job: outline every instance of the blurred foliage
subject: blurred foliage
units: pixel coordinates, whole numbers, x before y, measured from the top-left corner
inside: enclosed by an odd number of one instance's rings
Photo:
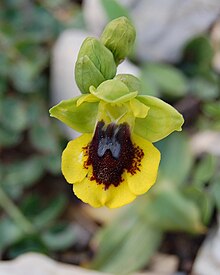
[[[76,235],[74,231],[74,225],[60,218],[68,205],[65,197],[55,193],[54,198],[45,200],[45,195],[41,196],[38,191],[33,195],[31,191],[43,178],[47,174],[56,176],[60,174],[60,158],[64,143],[62,135],[49,118],[48,114],[49,84],[49,67],[51,47],[61,31],[68,27],[83,27],[84,23],[82,19],[80,7],[72,2],[59,0],[53,1],[49,0],[43,1],[10,0],[1,2],[0,7],[0,19],[1,23],[0,36],[0,148],[1,152],[0,165],[0,204],[8,215],[2,215],[0,221],[0,253],[7,251],[7,257],[14,257],[27,251],[35,251],[50,254],[54,251],[62,251],[72,246],[76,241]]]
[[[71,1],[51,0],[41,1],[9,0],[0,4],[0,18],[1,22],[0,37],[0,144],[1,148],[0,169],[0,204],[4,211],[0,219],[0,254],[7,252],[7,257],[14,257],[27,251],[36,251],[52,255],[58,251],[65,251],[76,243],[79,237],[75,225],[63,216],[69,203],[65,195],[60,195],[58,190],[50,198],[36,187],[45,175],[60,175],[60,156],[65,142],[60,131],[48,117],[49,64],[51,47],[60,32],[68,27],[86,28],[80,8]],[[127,207],[123,207],[115,219],[101,228],[94,239],[96,250],[91,267],[108,272],[125,274],[145,267],[162,242],[165,232],[186,232],[190,234],[205,234],[211,222],[215,217],[215,209],[220,210],[220,188],[219,157],[210,153],[195,155],[191,147],[191,135],[204,130],[220,130],[220,77],[212,67],[212,59],[214,55],[208,33],[190,40],[185,47],[181,60],[178,64],[146,63],[140,62],[142,86],[142,93],[159,96],[179,109],[185,118],[184,132],[175,134],[156,144],[162,154],[162,159],[157,184],[146,194]],[[101,1],[109,20],[121,15],[129,15],[128,11],[115,1],[106,1]],[[37,191],[32,194],[33,187]],[[135,60],[135,53],[131,58]]]

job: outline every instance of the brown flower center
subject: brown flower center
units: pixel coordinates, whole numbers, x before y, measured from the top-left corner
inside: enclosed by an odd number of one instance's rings
[[[90,180],[95,180],[99,184],[104,184],[104,189],[107,190],[112,183],[116,188],[124,180],[122,177],[123,172],[126,171],[132,175],[139,171],[140,171],[141,161],[144,155],[144,153],[142,149],[132,143],[129,125],[127,123],[119,124],[112,123],[106,126],[104,122],[100,120],[97,124],[95,132],[92,140],[90,144],[85,148],[88,158],[85,164],[85,168],[92,164],[93,172]]]

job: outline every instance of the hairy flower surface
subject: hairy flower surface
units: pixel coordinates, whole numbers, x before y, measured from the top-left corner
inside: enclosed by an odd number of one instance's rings
[[[111,30],[117,30],[116,35],[120,36],[120,30],[127,41],[132,41],[125,37],[127,20],[118,18],[110,28],[106,26],[104,40],[109,49],[105,49],[105,45],[101,42],[90,38],[83,43],[75,69],[75,73],[82,96],[60,102],[59,104],[50,109],[50,114],[82,134],[81,136],[69,142],[62,156],[62,172],[67,181],[72,184],[75,195],[85,202],[94,207],[106,206],[112,208],[120,207],[133,201],[137,196],[147,192],[156,181],[160,158],[160,153],[152,143],[162,139],[174,131],[180,131],[183,123],[183,116],[171,106],[158,98],[139,94],[141,87],[139,79],[129,74],[123,74],[115,76],[115,66],[108,69],[109,60],[114,63],[114,57],[118,60],[124,59],[122,41],[111,34]],[[134,32],[129,22],[129,33],[134,39]],[[126,54],[131,46],[127,42]],[[109,54],[111,49],[115,55]],[[115,43],[110,43],[113,38]],[[120,22],[120,28],[116,28]],[[105,57],[108,52],[108,59]]]

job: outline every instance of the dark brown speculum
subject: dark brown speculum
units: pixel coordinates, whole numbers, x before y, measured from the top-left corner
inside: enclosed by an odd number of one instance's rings
[[[90,179],[95,181],[99,184],[103,184],[106,191],[112,183],[116,188],[124,180],[122,176],[123,172],[126,171],[132,175],[139,171],[140,171],[141,161],[144,155],[143,150],[137,146],[132,143],[131,138],[130,128],[127,123],[119,124],[112,123],[107,125],[102,121],[97,123],[95,132],[91,143],[87,146],[86,151],[88,158],[85,163],[85,167],[92,165],[93,169],[92,175]]]

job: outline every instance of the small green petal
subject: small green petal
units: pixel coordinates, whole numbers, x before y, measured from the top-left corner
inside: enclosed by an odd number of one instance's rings
[[[104,102],[113,103],[123,103],[128,101],[133,98],[137,96],[138,92],[129,92],[129,90],[127,86],[119,80],[111,79],[113,80],[108,80],[100,84],[96,90],[95,87],[91,86],[90,89],[90,93],[94,95],[100,99],[106,101]]]
[[[133,92],[136,91],[140,92],[141,88],[141,81],[136,77],[130,74],[119,74],[117,75],[113,78],[121,81],[128,87],[129,91],[129,92]]]
[[[150,108],[148,115],[144,118],[136,118],[135,123],[134,131],[135,133],[152,142],[158,141],[164,138],[174,131],[181,131],[182,129],[181,127],[184,122],[183,116],[174,108],[170,105],[159,99],[155,97],[150,96],[141,96],[135,97],[141,102]]]
[[[82,103],[87,102],[98,102],[99,100],[98,98],[91,94],[88,94],[80,96],[78,100],[77,101],[76,105],[77,107],[81,105]]]
[[[150,108],[144,104],[142,103],[138,100],[134,98],[130,100],[130,108],[131,108],[133,113],[135,117],[140,118],[145,118],[147,115]]]
[[[98,102],[85,102],[79,106],[77,108],[77,103],[80,98],[81,97],[77,97],[72,99],[62,101],[58,104],[50,109],[50,115],[58,119],[69,126],[70,127],[79,132],[84,133],[92,133],[94,129],[95,124],[98,111]]]

